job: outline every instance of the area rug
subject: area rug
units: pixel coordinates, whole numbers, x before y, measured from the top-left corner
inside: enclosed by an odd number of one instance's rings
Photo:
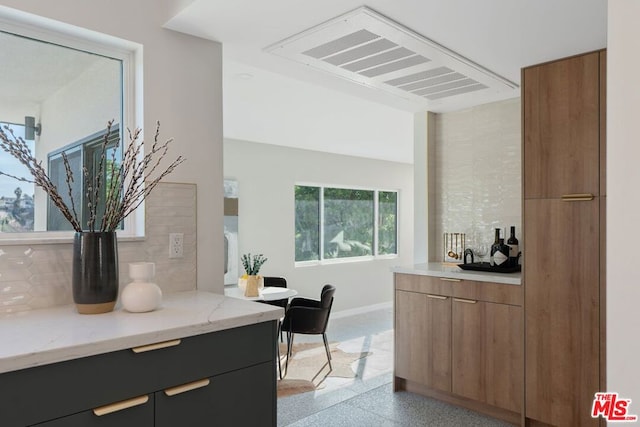
[[[285,378],[278,381],[277,397],[282,397],[317,390],[323,388],[327,377],[355,378],[356,374],[350,366],[353,362],[370,355],[372,352],[352,353],[347,353],[338,348],[338,342],[329,343],[332,360],[333,371],[329,371],[324,344],[320,343],[306,343],[294,344],[291,359],[288,365]],[[286,364],[286,344],[280,344],[280,358],[283,372]]]

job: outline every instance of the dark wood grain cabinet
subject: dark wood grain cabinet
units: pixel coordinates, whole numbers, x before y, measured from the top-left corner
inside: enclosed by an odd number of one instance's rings
[[[595,392],[604,390],[604,298],[605,294],[604,269],[604,239],[605,190],[604,181],[606,64],[605,51],[597,51],[527,68],[522,72],[523,138],[523,176],[524,196],[523,271],[525,288],[526,410],[527,425],[598,426],[599,420],[591,417],[590,409]]]
[[[2,410],[2,425],[9,427],[40,426],[53,427],[194,426],[276,426],[276,373],[275,352],[277,323],[272,321],[163,342],[153,346],[143,346],[0,374],[0,406]]]

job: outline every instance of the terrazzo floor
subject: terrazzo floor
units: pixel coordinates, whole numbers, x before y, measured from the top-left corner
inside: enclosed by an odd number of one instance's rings
[[[340,378],[328,377],[324,383],[324,388],[311,392],[285,397],[278,399],[278,426],[311,427],[346,426],[350,427],[405,426],[456,426],[500,427],[511,425],[501,421],[464,409],[408,392],[392,392],[393,355],[393,315],[391,307],[361,314],[331,319],[327,331],[329,342],[338,341],[341,349],[347,352],[372,352],[369,356],[355,362],[352,366],[358,374],[357,378]],[[321,336],[296,335],[295,342],[322,342]]]

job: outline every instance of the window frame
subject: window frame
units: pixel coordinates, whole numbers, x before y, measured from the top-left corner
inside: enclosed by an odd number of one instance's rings
[[[295,202],[296,204],[295,191],[295,187],[314,187],[319,188],[319,246],[318,251],[319,259],[315,260],[307,260],[299,261],[295,260],[295,235],[294,238],[294,267],[303,267],[369,261],[389,259],[394,259],[399,257],[399,246],[400,224],[398,220],[400,213],[400,189],[378,188],[332,184],[322,184],[306,182],[294,182],[294,230],[295,228]],[[336,258],[324,258],[324,221],[325,217],[324,206],[324,191],[326,188],[350,190],[372,191],[374,205],[372,255],[368,255]],[[390,192],[396,194],[396,226],[395,230],[396,252],[392,254],[378,254],[379,238],[379,192]]]
[[[121,145],[129,144],[124,129],[142,127],[143,110],[142,73],[143,48],[140,44],[95,31],[74,26],[35,15],[13,10],[0,8],[0,31],[36,40],[107,57],[122,61],[122,97],[120,125]],[[22,245],[64,243],[72,243],[74,231],[34,231],[32,232],[0,233],[0,245]],[[135,211],[124,220],[124,229],[117,231],[118,240],[144,240],[144,221],[145,215],[144,202]]]

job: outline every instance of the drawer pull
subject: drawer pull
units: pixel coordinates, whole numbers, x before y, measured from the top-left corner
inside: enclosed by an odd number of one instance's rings
[[[476,304],[478,302],[475,300],[463,299],[457,298],[452,299],[457,302],[472,304]]]
[[[429,298],[441,300],[445,300],[449,297],[437,295],[427,294],[428,299]]]
[[[562,200],[565,201],[590,201],[594,199],[594,195],[590,193],[577,193],[575,194],[570,194],[562,195]]]
[[[166,389],[164,391],[167,396],[173,396],[207,386],[211,383],[209,379],[204,379],[190,383]]]
[[[440,280],[445,281],[455,282],[459,282],[463,281],[461,279],[451,278],[441,277]]]
[[[181,342],[180,338],[175,340],[173,340],[162,342],[141,346],[132,348],[133,353],[140,353],[171,347],[179,345]]]
[[[149,399],[148,395],[145,395],[123,401],[118,402],[100,407],[93,409],[93,413],[97,416],[101,416],[120,411],[126,409],[141,405],[147,403]]]

